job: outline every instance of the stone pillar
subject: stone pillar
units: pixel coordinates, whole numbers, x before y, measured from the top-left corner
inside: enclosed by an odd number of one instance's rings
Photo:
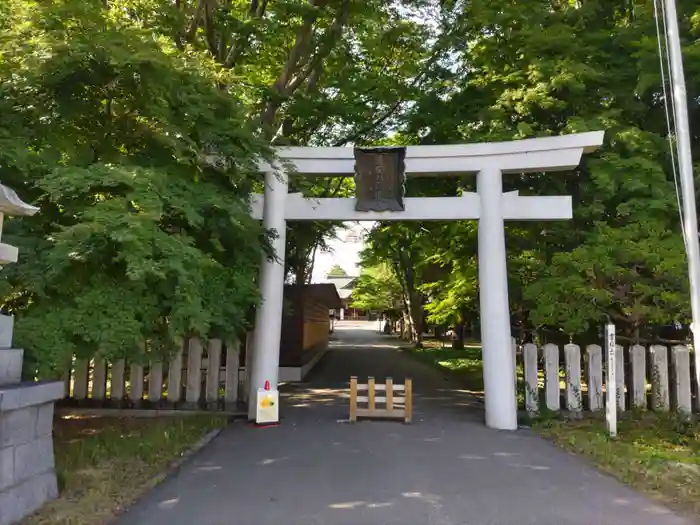
[[[545,380],[545,397],[547,409],[553,411],[559,411],[561,407],[561,403],[560,380],[559,376],[560,370],[559,347],[552,343],[548,343],[543,347]]]
[[[630,349],[630,360],[632,372],[630,401],[632,408],[643,409],[647,409],[646,378],[646,349],[640,345],[633,345]]]
[[[564,345],[566,386],[566,406],[568,411],[573,412],[579,412],[583,410],[583,403],[581,383],[581,357],[580,346],[573,344]]]
[[[14,348],[12,343],[13,329],[13,317],[0,315],[0,525],[9,525],[19,521],[58,495],[53,452],[52,430],[54,401],[64,396],[64,385],[63,381],[47,382],[21,382],[23,355],[23,350]],[[31,216],[39,210],[21,201],[14,191],[0,184],[0,231],[4,215]],[[0,265],[17,262],[18,251],[16,247],[0,243]]]
[[[668,411],[670,404],[669,382],[668,373],[668,356],[667,347],[660,345],[654,345],[650,348],[651,366],[652,406],[652,410],[664,411]]]
[[[603,385],[602,348],[598,345],[590,345],[586,348],[588,371],[587,379],[588,383],[588,388],[589,410],[594,412],[599,411],[603,408]]]
[[[264,208],[263,222],[265,229],[274,230],[276,237],[271,241],[275,252],[275,258],[271,260],[264,256],[261,263],[260,280],[261,303],[256,310],[255,327],[252,346],[251,369],[247,370],[249,395],[248,408],[248,416],[251,420],[255,419],[257,402],[257,392],[268,380],[271,388],[276,388],[278,383],[280,342],[281,336],[285,271],[285,255],[286,233],[285,206],[288,189],[288,175],[284,172],[266,172],[265,177]]]
[[[486,425],[492,428],[503,430],[517,430],[517,401],[515,389],[516,380],[514,356],[512,350],[507,278],[505,237],[502,204],[502,175],[500,170],[491,168],[479,172],[477,178],[477,188],[480,199],[480,209],[478,233],[478,258],[483,366],[485,398]]]
[[[690,373],[690,356],[688,347],[684,345],[677,345],[672,347],[671,352],[672,372],[672,382],[671,391],[674,409],[681,414],[689,417],[692,412],[692,404]]]
[[[525,381],[525,400],[526,410],[532,414],[539,412],[539,391],[538,368],[538,349],[536,345],[532,343],[526,343],[523,347],[524,375]]]

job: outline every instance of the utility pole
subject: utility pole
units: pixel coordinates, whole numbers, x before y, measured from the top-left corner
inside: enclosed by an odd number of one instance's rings
[[[675,0],[664,0],[667,33],[666,39],[670,54],[670,69],[676,113],[675,118],[675,127],[683,210],[683,223],[686,237],[685,241],[687,254],[691,297],[693,348],[696,367],[696,383],[700,389],[700,244],[698,236],[698,230],[695,193],[689,123],[686,88],[679,31],[678,18]]]

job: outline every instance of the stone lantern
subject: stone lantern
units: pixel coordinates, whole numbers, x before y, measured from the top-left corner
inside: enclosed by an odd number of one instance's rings
[[[31,381],[22,382],[23,350],[13,347],[13,316],[0,315],[0,525],[9,525],[15,523],[58,495],[53,452],[52,430],[54,402],[64,396],[64,383],[60,381],[37,382]],[[40,210],[23,202],[12,189],[0,184],[0,236],[2,231],[2,224],[5,216],[32,216]],[[0,265],[17,262],[18,248],[0,242]]]

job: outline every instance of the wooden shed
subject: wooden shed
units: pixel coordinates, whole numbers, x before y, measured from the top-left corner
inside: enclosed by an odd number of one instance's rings
[[[301,381],[327,350],[331,328],[331,321],[329,317],[329,310],[341,308],[342,303],[335,286],[329,283],[320,284],[286,285],[284,291],[284,308],[280,349],[280,381]]]

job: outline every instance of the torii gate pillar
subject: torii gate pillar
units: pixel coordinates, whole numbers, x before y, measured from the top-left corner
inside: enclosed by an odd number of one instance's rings
[[[480,171],[477,176],[477,187],[480,203],[480,218],[478,228],[478,265],[481,333],[486,423],[491,428],[510,430],[517,429],[517,407],[515,365],[511,339],[511,327],[509,310],[504,217],[502,206],[502,174],[499,169],[491,168]]]
[[[285,256],[286,234],[285,206],[288,193],[288,174],[282,170],[278,172],[269,170],[265,174],[265,183],[263,213],[263,224],[266,229],[273,231],[276,235],[271,242],[275,253],[275,258],[271,259],[263,255],[260,272],[260,290],[262,301],[256,310],[252,349],[252,359],[247,360],[251,370],[247,370],[248,406],[248,417],[252,420],[256,418],[257,398],[258,390],[264,388],[266,382],[274,388],[278,385],[280,345],[282,322],[284,282],[285,278]]]

